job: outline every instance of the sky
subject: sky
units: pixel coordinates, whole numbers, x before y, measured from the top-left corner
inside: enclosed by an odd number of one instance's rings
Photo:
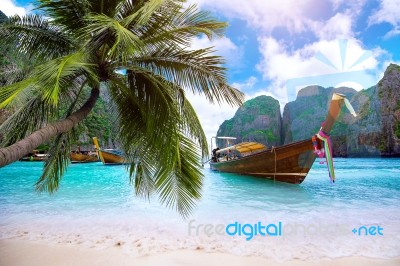
[[[193,49],[214,46],[215,54],[225,56],[229,83],[243,92],[247,100],[260,95],[269,95],[279,100],[282,110],[286,102],[294,101],[298,90],[309,85],[320,85],[326,87],[348,86],[358,90],[369,88],[377,83],[390,63],[400,63],[400,0],[281,0],[277,1],[261,0],[189,0],[189,3],[196,4],[200,9],[210,11],[217,19],[227,22],[228,26],[224,37],[210,40],[203,36],[196,37],[191,45]],[[224,120],[232,118],[238,107],[232,107],[226,104],[211,105],[201,96],[188,93],[188,97],[197,112],[208,139],[216,135],[219,126]],[[15,14],[23,15],[32,12],[32,0],[1,0],[0,9],[8,16]]]

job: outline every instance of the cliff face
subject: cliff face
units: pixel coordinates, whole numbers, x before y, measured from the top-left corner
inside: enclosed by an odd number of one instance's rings
[[[380,106],[380,110],[382,122],[381,127],[381,142],[379,146],[383,156],[389,156],[400,155],[400,66],[392,64],[386,69],[384,76],[378,84],[379,93],[378,91]]]
[[[268,146],[274,145],[276,146],[281,144],[281,125],[280,106],[278,101],[269,96],[259,96],[244,103],[242,107],[239,108],[232,119],[224,121],[217,132],[217,136],[227,136],[236,137],[238,142],[247,141],[253,141],[262,143]],[[225,146],[222,141],[218,141],[217,146]]]
[[[357,92],[353,89],[344,87],[338,88],[325,88],[318,86],[308,86],[308,87],[301,89],[298,93],[296,100],[287,104],[284,108],[283,117],[283,139],[285,144],[290,142],[297,141],[309,138],[316,133],[317,133],[321,126],[321,124],[325,119],[332,95],[335,92],[344,94],[348,97],[351,97]],[[341,134],[347,130],[347,125],[344,120],[346,118],[341,114],[331,132],[338,132]]]
[[[334,92],[345,94],[357,113],[357,117],[353,117],[344,105],[331,132],[334,156],[351,157],[380,156],[400,156],[400,67],[392,63],[387,69],[383,77],[376,86],[358,92],[350,88],[325,88],[318,86],[310,86],[300,90],[295,101],[288,103],[284,108],[282,121],[281,144],[285,144],[309,138],[318,131],[327,114],[327,110]],[[254,120],[261,115],[247,113],[247,108],[237,112],[233,119],[224,122],[219,131],[220,136],[233,131],[224,131],[228,124],[232,126],[241,121],[236,120],[239,112],[242,118],[250,114],[249,120]],[[234,136],[242,140],[247,140],[242,132],[243,127],[237,126],[234,131]],[[271,128],[269,123],[258,124],[257,130],[266,130]],[[249,133],[254,125],[250,123],[245,127]],[[275,141],[272,145],[277,145],[279,141]],[[260,102],[259,105],[268,104]],[[279,117],[275,117],[276,122]]]
[[[363,90],[357,93],[351,100],[352,105],[357,113],[357,117],[350,119],[348,128],[346,132],[346,138],[344,144],[346,148],[343,153],[336,153],[337,156],[351,156],[355,157],[376,156],[380,156],[381,128],[382,123],[380,109],[381,104],[378,95],[378,88],[375,86],[365,90]]]
[[[311,86],[300,90],[296,100],[287,104],[285,107],[283,115],[283,124],[284,144],[308,138],[314,134],[319,130],[321,122],[325,119],[327,109],[333,92],[345,94],[350,101],[357,114],[356,118],[352,117],[344,106],[331,132],[334,156],[348,157],[387,156],[400,156],[400,91],[399,66],[391,65],[386,71],[384,76],[378,85],[358,92],[349,88],[329,88],[325,89],[321,87]]]

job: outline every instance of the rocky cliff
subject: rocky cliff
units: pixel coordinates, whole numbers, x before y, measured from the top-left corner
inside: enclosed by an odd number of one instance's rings
[[[378,93],[380,104],[380,111],[382,123],[381,126],[381,136],[379,148],[383,156],[400,156],[400,66],[392,64],[386,69],[384,76],[378,84]]]
[[[400,156],[400,69],[398,65],[391,64],[386,70],[384,76],[377,85],[358,92],[351,88],[325,88],[318,86],[310,86],[300,90],[295,101],[287,103],[283,112],[281,134],[277,130],[279,118],[276,113],[279,108],[271,109],[267,116],[275,118],[271,120],[266,119],[264,124],[243,123],[243,121],[259,121],[266,115],[244,107],[248,105],[246,101],[243,108],[238,110],[234,118],[226,121],[221,125],[218,135],[232,135],[237,137],[241,140],[252,140],[273,145],[284,144],[309,138],[318,131],[325,118],[330,101],[334,92],[345,94],[353,106],[358,115],[355,119],[344,106],[331,132],[334,156],[350,157],[381,156]],[[274,135],[274,143],[268,139],[248,139],[250,132],[269,131]],[[274,103],[271,96],[268,102],[259,102],[255,105],[270,104]]]
[[[325,119],[332,95],[335,92],[344,94],[350,98],[358,92],[353,89],[344,87],[338,88],[325,88],[318,86],[308,86],[308,87],[301,89],[298,93],[296,100],[285,105],[283,115],[283,143],[288,143],[309,138],[317,132],[320,128],[322,123]],[[347,124],[344,120],[344,117],[341,113],[331,133],[340,133],[340,135],[347,130]]]
[[[242,107],[239,108],[232,119],[224,121],[217,132],[217,136],[227,136],[236,137],[239,142],[244,141],[253,141],[262,143],[268,146],[276,145],[280,145],[281,141],[281,119],[279,102],[275,99],[269,96],[259,96],[244,103]],[[216,144],[219,146],[224,146],[221,141]]]

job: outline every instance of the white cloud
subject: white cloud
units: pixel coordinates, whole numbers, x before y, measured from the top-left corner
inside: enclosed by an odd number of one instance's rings
[[[200,37],[194,38],[191,44],[190,49],[201,49],[210,47],[214,47],[215,53],[220,56],[224,57],[228,65],[232,66],[236,66],[240,64],[243,52],[241,48],[234,44],[229,38],[225,37],[215,38],[209,41],[208,37],[204,35]]]
[[[317,37],[321,40],[331,40],[339,38],[348,38],[354,36],[352,29],[353,18],[350,14],[338,13],[326,21],[316,21],[310,24],[310,26]]]
[[[321,26],[322,28],[328,19],[332,18],[331,24],[328,28],[337,31],[345,28],[347,34],[349,26],[351,26],[351,19],[361,12],[366,0],[355,0],[351,1],[339,0],[305,0],[301,1],[295,0],[284,0],[276,1],[254,0],[249,1],[235,0],[192,0],[192,2],[198,4],[200,8],[213,11],[218,14],[221,13],[228,18],[233,18],[243,20],[251,27],[264,34],[269,34],[276,29],[283,28],[291,34],[296,34],[311,31],[317,36],[320,34]],[[342,9],[342,15],[336,17],[336,11]],[[343,14],[348,15],[345,18]]]
[[[0,9],[5,15],[10,16],[17,14],[21,16],[23,16],[27,14],[27,9],[23,8],[25,7],[20,7],[15,4],[15,1],[11,0],[2,0],[1,6]]]
[[[196,112],[205,133],[208,141],[210,141],[211,137],[216,135],[220,125],[226,120],[233,117],[238,107],[233,107],[225,103],[225,104],[218,105],[217,103],[211,104],[204,96],[187,92],[186,96],[192,105]]]
[[[369,18],[369,25],[379,24],[385,22],[389,23],[394,27],[391,31],[386,34],[386,37],[389,37],[400,34],[400,1],[396,0],[381,0],[380,7],[380,8],[373,13]]]
[[[215,1],[213,0],[193,0],[192,2],[197,4],[202,8],[213,11],[217,13],[222,13],[229,18],[238,18],[246,21],[251,26],[264,31],[269,32],[278,27],[285,27],[291,32],[301,32],[305,30],[310,19],[308,15],[315,5],[321,6],[321,0],[302,0],[304,1],[292,0],[269,1],[261,0],[242,1],[222,0]]]
[[[308,85],[320,85],[326,87],[331,86],[335,87],[344,82],[354,82],[362,85],[356,88],[368,87],[376,84],[377,78],[374,72],[367,72],[364,70],[375,70],[378,66],[378,62],[376,58],[383,52],[378,49],[371,51],[365,50],[360,42],[353,38],[347,41],[327,40],[320,40],[310,44],[300,49],[292,51],[282,43],[271,37],[264,37],[259,39],[262,59],[257,68],[262,72],[263,78],[271,81],[271,85],[269,91],[282,103],[293,100],[298,90]],[[323,57],[327,60],[322,62]]]
[[[243,92],[248,91],[246,90],[251,90],[253,87],[257,82],[257,78],[253,76],[250,76],[246,81],[242,83],[236,82],[233,83],[232,86],[233,87]]]
[[[378,48],[368,51],[353,30],[359,15],[363,10],[366,0],[356,0],[352,1],[340,0],[323,1],[319,0],[284,0],[276,1],[254,0],[249,1],[235,0],[191,0],[199,5],[201,9],[210,10],[216,14],[220,14],[229,19],[239,19],[256,32],[260,56],[257,69],[261,74],[263,79],[269,83],[265,88],[256,90],[259,81],[254,75],[243,81],[237,81],[231,85],[245,92],[245,100],[261,95],[271,95],[281,103],[281,109],[289,100],[293,100],[298,90],[309,85],[331,86],[336,87],[344,85],[352,87],[359,90],[376,84],[384,71],[383,64],[378,61],[387,52]],[[224,120],[232,118],[237,108],[226,106],[211,105],[201,96],[189,96],[204,128],[208,139],[216,134],[219,126]],[[399,20],[399,7],[395,7],[391,1],[383,0],[381,7],[370,20],[370,24],[385,21],[395,26],[391,34],[400,33]],[[228,60],[234,60],[241,49],[229,39],[225,38],[215,45]],[[212,45],[205,37],[195,39],[194,48],[201,48]],[[294,96],[288,92],[288,84],[290,89],[294,89]],[[299,39],[302,46],[292,44]],[[391,3],[392,7],[387,7],[387,3]],[[275,30],[280,31],[278,35]]]

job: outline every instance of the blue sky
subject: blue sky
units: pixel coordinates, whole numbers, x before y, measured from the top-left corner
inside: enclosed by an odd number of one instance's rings
[[[189,0],[189,2],[197,4],[200,9],[209,10],[219,19],[230,23],[224,38],[210,40],[204,37],[193,39],[193,48],[214,46],[218,54],[226,57],[230,84],[242,90],[248,99],[261,95],[271,95],[280,101],[282,109],[285,103],[294,99],[296,91],[305,86],[317,84],[324,86],[349,86],[359,90],[374,85],[382,76],[389,63],[400,63],[400,0],[282,0],[278,1],[256,0]],[[237,108],[233,108],[226,105],[218,106],[209,105],[200,95],[189,95],[208,136],[214,135],[222,122],[232,117]],[[30,12],[32,0],[2,0],[0,8],[5,14]]]

